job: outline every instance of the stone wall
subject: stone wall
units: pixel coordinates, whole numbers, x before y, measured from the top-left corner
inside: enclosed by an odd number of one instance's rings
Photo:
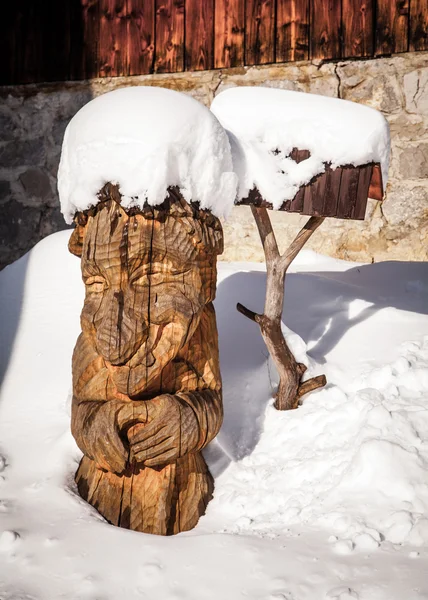
[[[309,247],[330,255],[357,261],[402,260],[427,260],[428,254],[428,53],[407,53],[383,59],[329,63],[306,62],[191,73],[93,80],[84,82],[0,88],[0,265],[4,265],[18,258],[43,237],[66,226],[60,213],[56,189],[56,178],[62,138],[67,123],[77,110],[92,98],[108,91],[128,85],[159,85],[188,93],[208,106],[216,94],[229,87],[239,85],[262,85],[338,97],[366,104],[382,111],[390,123],[392,142],[392,157],[386,197],[383,203],[370,202],[365,222],[348,222],[332,219],[327,220],[313,237]],[[247,207],[236,207],[225,225],[225,260],[262,260],[262,252],[250,211]],[[273,219],[280,245],[285,246],[306,218],[275,212]]]

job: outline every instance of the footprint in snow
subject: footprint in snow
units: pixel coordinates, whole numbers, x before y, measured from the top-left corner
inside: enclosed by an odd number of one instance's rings
[[[325,597],[332,600],[358,600],[359,596],[354,590],[348,587],[342,586],[331,589],[327,592]]]
[[[20,538],[19,533],[9,530],[4,530],[0,535],[0,552],[7,552],[11,551],[18,542]]]
[[[6,460],[4,456],[0,454],[0,473],[4,471],[6,467]]]

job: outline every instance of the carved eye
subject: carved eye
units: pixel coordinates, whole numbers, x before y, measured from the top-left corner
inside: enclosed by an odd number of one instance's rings
[[[92,276],[87,278],[85,282],[87,293],[102,293],[106,289],[107,285],[106,281],[103,277],[96,275],[98,276]]]
[[[131,281],[131,285],[137,287],[145,287],[149,286],[149,275],[148,277],[147,273],[136,278]]]

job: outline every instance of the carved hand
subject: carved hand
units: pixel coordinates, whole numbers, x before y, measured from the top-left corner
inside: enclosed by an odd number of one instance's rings
[[[128,431],[128,436],[130,447],[130,459],[149,467],[165,464],[176,459],[197,448],[199,440],[199,425],[193,409],[176,396],[165,394],[146,402],[147,412],[147,423],[133,428]]]

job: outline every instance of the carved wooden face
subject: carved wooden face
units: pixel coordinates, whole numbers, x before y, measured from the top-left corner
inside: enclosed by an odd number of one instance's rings
[[[117,203],[113,202],[89,218],[85,228],[81,253],[81,266],[86,292],[81,319],[82,330],[91,337],[97,352],[115,372],[116,383],[123,393],[138,395],[152,378],[172,359],[192,336],[198,324],[203,307],[214,298],[216,271],[214,253],[201,252],[190,230],[178,219],[168,215],[164,220],[149,219],[140,214],[129,216]]]

